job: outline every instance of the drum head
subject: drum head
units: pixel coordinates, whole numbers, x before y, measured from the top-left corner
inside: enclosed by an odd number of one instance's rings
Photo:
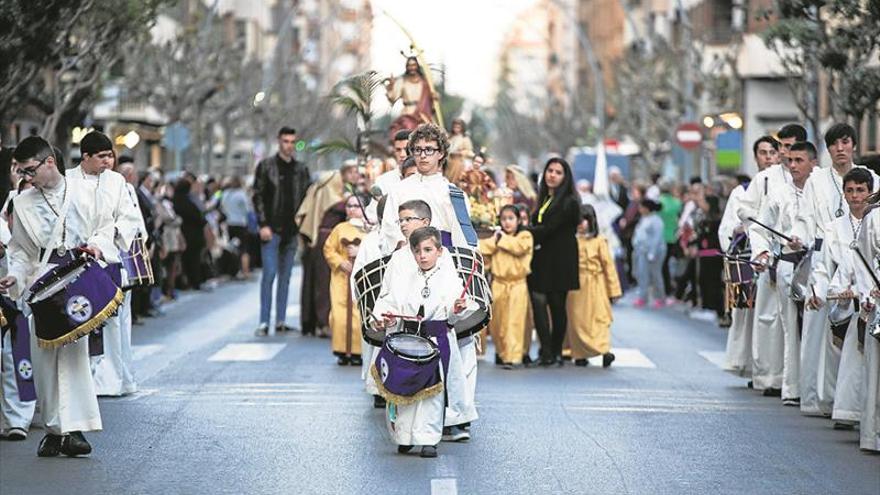
[[[438,351],[437,346],[431,341],[421,336],[403,333],[388,335],[385,344],[388,349],[395,354],[403,357],[415,360],[420,360],[429,359],[436,355]]]
[[[36,303],[42,301],[51,297],[63,289],[84,272],[88,266],[86,261],[81,259],[77,259],[67,265],[56,267],[33,284],[31,296],[27,299],[29,303]]]

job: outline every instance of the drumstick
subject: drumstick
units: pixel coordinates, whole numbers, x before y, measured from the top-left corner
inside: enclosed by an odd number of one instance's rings
[[[419,321],[423,318],[420,316],[416,316],[396,314],[390,312],[386,312],[381,315],[382,317],[387,318],[399,318],[404,320],[415,321]]]
[[[845,296],[841,294],[829,294],[826,298],[826,300],[837,300],[856,299],[860,299],[860,296],[857,294],[852,294],[848,296]]]
[[[461,299],[465,297],[470,286],[472,282],[477,266],[476,260],[473,260],[473,266],[459,299]]]
[[[814,298],[818,299],[815,289],[814,284],[810,284],[810,288],[813,296]]]
[[[762,264],[754,261],[752,261],[747,258],[743,257],[739,257],[728,255],[724,255],[725,258],[729,260],[739,261],[744,262],[750,265],[755,266],[763,266]]]
[[[748,221],[749,220],[764,228],[770,232],[787,241],[792,243],[793,239],[792,238],[764,224],[757,220],[753,217],[748,217]]]

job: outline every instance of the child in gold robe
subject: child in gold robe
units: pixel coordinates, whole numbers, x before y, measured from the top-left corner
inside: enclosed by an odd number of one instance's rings
[[[603,355],[603,367],[609,367],[616,357],[611,352],[611,342],[610,327],[613,319],[611,304],[622,295],[616,268],[606,238],[598,233],[597,216],[592,206],[585,204],[582,208],[582,221],[578,228],[578,249],[580,289],[569,292],[567,301],[568,321],[568,333],[572,350],[572,356],[577,366],[587,366],[589,357]]]
[[[491,259],[493,305],[492,318],[489,324],[489,329],[502,365],[508,370],[521,366],[524,352],[524,340],[529,298],[526,278],[530,271],[533,246],[533,239],[531,233],[520,229],[520,222],[517,208],[513,205],[506,205],[501,210],[499,215],[500,231],[492,238],[480,240],[480,251]]]
[[[358,366],[362,365],[361,350],[361,319],[350,289],[350,278],[352,274],[353,264],[361,242],[367,234],[363,218],[363,201],[356,195],[352,195],[346,200],[345,207],[348,221],[339,224],[333,228],[323,247],[324,256],[331,269],[330,295],[331,303],[329,322],[332,334],[332,348],[340,366],[349,365]]]

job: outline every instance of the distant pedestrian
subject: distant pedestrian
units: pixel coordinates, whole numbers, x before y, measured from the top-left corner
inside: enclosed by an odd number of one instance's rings
[[[662,264],[666,254],[666,245],[663,238],[663,226],[662,221],[657,214],[660,208],[659,204],[652,200],[646,198],[641,201],[639,208],[641,217],[635,231],[633,238],[634,259],[636,275],[639,291],[639,295],[635,302],[635,307],[644,307],[648,302],[653,290],[653,308],[663,307],[665,291],[662,276]]]

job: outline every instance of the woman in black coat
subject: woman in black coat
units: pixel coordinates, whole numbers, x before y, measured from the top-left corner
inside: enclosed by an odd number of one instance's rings
[[[545,366],[555,363],[562,364],[561,353],[567,326],[566,302],[568,291],[579,289],[578,266],[578,250],[575,232],[580,221],[580,201],[575,189],[570,165],[562,158],[551,158],[545,166],[536,209],[532,214],[530,230],[534,239],[534,251],[528,283],[534,314],[534,319],[541,343],[540,364]],[[548,307],[550,316],[548,321]]]
[[[192,184],[186,177],[182,177],[175,183],[173,203],[175,212],[183,221],[181,228],[186,243],[186,247],[182,257],[183,268],[187,279],[188,288],[199,290],[203,281],[202,270],[202,253],[206,246],[206,241],[204,228],[207,223],[203,212],[195,203],[190,196]]]

